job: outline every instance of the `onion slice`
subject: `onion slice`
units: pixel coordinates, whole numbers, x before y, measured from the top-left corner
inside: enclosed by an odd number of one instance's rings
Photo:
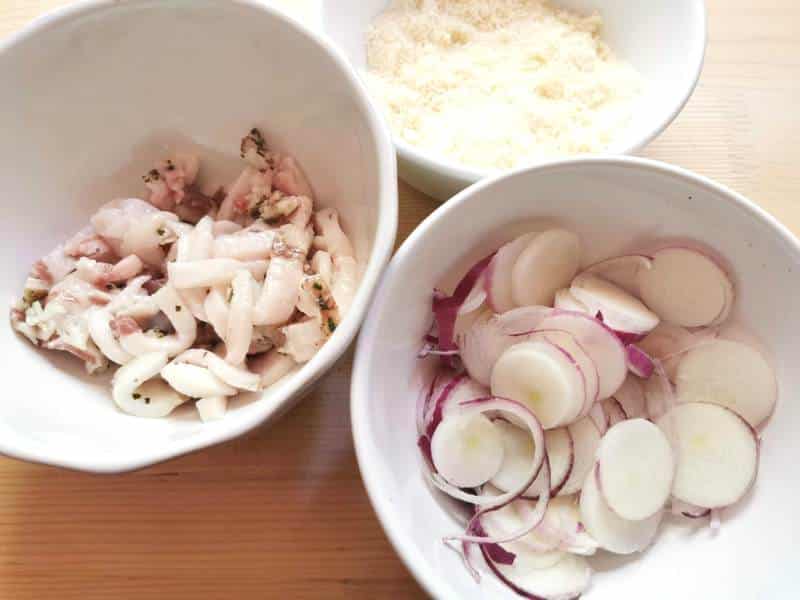
[[[522,480],[517,488],[498,496],[489,498],[480,495],[468,493],[450,484],[435,473],[430,473],[433,484],[446,494],[458,500],[468,503],[488,508],[499,508],[519,497],[527,490],[537,477],[545,461],[546,456],[544,430],[533,412],[521,403],[507,399],[488,396],[460,404],[457,414],[468,415],[499,411],[516,417],[531,433],[534,444],[534,455],[526,477]],[[547,498],[550,493],[541,496]]]

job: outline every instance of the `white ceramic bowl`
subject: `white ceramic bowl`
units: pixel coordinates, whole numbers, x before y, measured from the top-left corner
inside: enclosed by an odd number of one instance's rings
[[[604,19],[604,38],[619,57],[630,62],[642,75],[646,83],[646,90],[635,106],[631,125],[608,149],[609,154],[629,154],[640,150],[666,128],[684,106],[695,86],[701,71],[706,41],[706,12],[703,0],[650,0],[639,2],[628,0],[554,0],[554,4],[586,14],[596,10]],[[418,149],[396,136],[400,177],[415,187],[439,200],[445,200],[455,193],[488,175],[490,171],[471,168]],[[391,3],[387,0],[323,0],[322,25],[324,31],[341,46],[354,65],[362,72],[366,67],[365,32],[373,18]]]
[[[456,553],[445,548],[440,539],[462,528],[448,513],[440,494],[431,491],[423,478],[416,445],[415,404],[420,386],[420,368],[415,355],[430,324],[430,292],[435,285],[459,278],[470,263],[527,228],[524,222],[539,218],[558,221],[582,233],[587,261],[615,254],[645,237],[688,236],[711,245],[730,262],[737,291],[736,313],[757,332],[774,355],[781,393],[776,412],[766,428],[761,449],[760,473],[754,490],[737,507],[724,512],[721,532],[714,537],[703,524],[682,524],[668,518],[654,546],[640,557],[599,556],[591,560],[598,572],[586,600],[636,598],[702,600],[750,600],[756,598],[796,598],[800,592],[794,569],[800,562],[797,540],[800,530],[793,517],[800,480],[792,466],[800,462],[800,405],[793,397],[800,386],[800,371],[796,364],[800,322],[795,316],[800,287],[800,244],[783,226],[748,200],[708,180],[678,168],[646,160],[625,157],[576,159],[536,167],[475,184],[435,211],[411,234],[390,263],[359,338],[351,392],[352,426],[358,460],[371,501],[394,547],[420,582],[435,598],[518,598],[487,575],[480,587],[469,577]]]
[[[120,413],[111,400],[107,378],[88,378],[78,362],[54,352],[38,351],[6,325],[0,328],[0,375],[6,386],[0,409],[0,452],[11,456],[91,471],[110,472],[132,469],[233,438],[286,410],[343,354],[358,329],[379,276],[392,250],[397,220],[396,162],[390,136],[348,62],[331,43],[256,1],[217,0],[167,2],[152,0],[84,2],[47,16],[0,46],[0,173],[4,202],[2,228],[2,296],[8,304],[19,295],[27,270],[35,260],[84,224],[99,205],[115,197],[143,194],[141,174],[174,149],[196,149],[211,178],[226,181],[240,169],[238,141],[251,126],[259,125],[273,146],[291,153],[300,161],[314,187],[319,205],[338,207],[362,265],[363,277],[351,311],[322,350],[296,373],[262,394],[236,400],[224,420],[203,425],[189,406],[161,420],[138,419]]]

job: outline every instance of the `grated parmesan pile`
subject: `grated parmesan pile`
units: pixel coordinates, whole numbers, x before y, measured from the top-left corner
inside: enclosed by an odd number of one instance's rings
[[[472,167],[487,169],[506,169],[548,158],[604,151],[630,121],[633,105],[642,88],[642,78],[630,65],[615,58],[600,36],[602,20],[598,15],[584,16],[556,8],[544,0],[394,0],[390,8],[375,19],[367,34],[368,83],[374,95],[384,107],[393,133],[416,147]]]

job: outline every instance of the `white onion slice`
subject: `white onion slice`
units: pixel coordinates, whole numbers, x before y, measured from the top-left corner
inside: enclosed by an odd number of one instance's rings
[[[569,477],[559,492],[559,495],[566,496],[580,491],[588,473],[594,464],[596,452],[601,440],[601,435],[597,428],[590,418],[586,417],[570,425],[569,429],[573,442],[573,448],[574,456],[572,469]]]

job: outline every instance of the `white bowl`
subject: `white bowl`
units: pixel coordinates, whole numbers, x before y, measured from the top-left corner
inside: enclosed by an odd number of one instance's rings
[[[687,236],[710,245],[724,256],[732,268],[737,293],[736,314],[756,331],[774,356],[781,393],[775,413],[764,432],[759,476],[755,488],[738,507],[723,512],[722,531],[714,537],[703,522],[693,525],[667,519],[654,546],[639,557],[600,556],[591,560],[598,571],[586,599],[661,598],[748,600],[755,598],[796,598],[800,592],[794,569],[800,562],[797,540],[800,530],[793,517],[800,481],[791,467],[800,461],[800,404],[791,400],[800,385],[800,370],[796,365],[800,320],[794,317],[800,292],[800,244],[782,225],[747,199],[708,180],[681,169],[648,160],[622,157],[577,159],[536,167],[475,184],[435,211],[412,233],[389,264],[358,341],[351,391],[351,415],[357,458],[371,501],[394,547],[418,580],[436,598],[518,598],[488,574],[478,587],[467,573],[459,557],[440,542],[443,536],[459,532],[462,526],[448,514],[440,493],[430,490],[423,477],[416,445],[415,404],[420,386],[420,367],[415,355],[430,324],[431,288],[458,278],[469,264],[526,228],[526,221],[541,218],[560,222],[582,233],[587,261],[616,254],[638,240],[664,236]]]
[[[331,43],[257,1],[204,0],[200,2],[166,2],[150,0],[83,2],[45,17],[0,46],[0,180],[5,201],[2,223],[2,296],[8,304],[19,295],[27,271],[35,260],[84,224],[99,205],[115,197],[143,194],[141,174],[175,149],[196,149],[208,172],[227,181],[241,166],[238,155],[239,138],[251,127],[258,124],[274,147],[296,155],[315,189],[319,205],[337,207],[356,248],[364,274],[351,311],[322,350],[297,373],[261,394],[237,400],[223,421],[202,424],[189,406],[162,420],[137,419],[120,413],[111,400],[107,379],[84,376],[81,364],[59,353],[39,351],[6,326],[0,327],[1,376],[7,387],[0,408],[0,452],[20,458],[91,471],[112,472],[137,468],[238,436],[289,408],[343,353],[356,334],[377,281],[393,247],[397,221],[396,162],[390,136],[348,62]]]
[[[604,19],[604,38],[618,57],[630,62],[642,75],[646,83],[646,91],[634,106],[632,123],[608,149],[609,154],[631,154],[641,149],[665,129],[684,106],[696,85],[702,66],[706,42],[706,12],[703,0],[650,0],[638,2],[627,0],[554,0],[554,4],[586,14],[596,10]],[[439,200],[443,200],[493,172],[467,167],[446,158],[423,151],[395,136],[394,140],[398,153],[400,176],[413,186]],[[361,73],[366,67],[365,32],[372,20],[391,3],[386,0],[323,0],[322,28],[342,49]]]

